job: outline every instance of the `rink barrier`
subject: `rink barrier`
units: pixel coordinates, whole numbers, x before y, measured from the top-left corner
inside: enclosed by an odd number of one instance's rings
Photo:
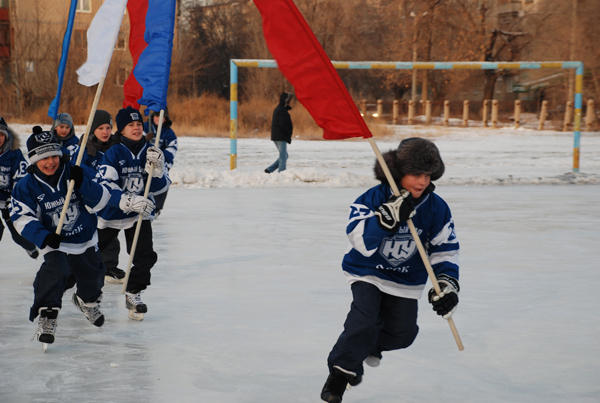
[[[581,123],[582,113],[582,98],[584,63],[579,61],[524,62],[366,62],[331,61],[335,69],[350,69],[373,70],[379,69],[400,70],[453,70],[463,69],[482,70],[513,69],[521,70],[528,69],[576,69],[574,104],[574,127],[573,172],[579,172]],[[276,60],[248,59],[230,59],[230,117],[231,121],[230,128],[230,170],[237,169],[237,132],[238,110],[238,67],[257,68],[278,68]]]

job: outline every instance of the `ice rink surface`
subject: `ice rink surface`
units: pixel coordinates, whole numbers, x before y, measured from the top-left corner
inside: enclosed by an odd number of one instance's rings
[[[247,140],[239,162],[247,162],[234,174],[227,172],[227,146],[209,153],[216,140],[183,139],[174,174],[185,172],[184,161],[196,161],[195,181],[173,185],[165,209],[154,225],[154,243],[160,259],[152,272],[152,284],[142,297],[150,308],[143,323],[128,320],[120,285],[105,284],[102,309],[107,321],[101,329],[90,325],[68,299],[72,291],[65,293],[55,341],[44,355],[39,342],[30,340],[38,325],[27,321],[33,296],[32,283],[42,259],[32,260],[5,233],[0,246],[0,402],[316,402],[327,375],[326,359],[341,330],[352,296],[339,264],[348,245],[345,229],[349,204],[371,185],[372,150],[344,142],[292,142],[288,175],[304,176],[312,169],[341,183],[351,179],[337,163],[346,146],[360,164],[351,166],[357,186],[298,181],[275,173],[271,183],[252,181],[275,156],[273,144],[266,140]],[[424,298],[420,299],[419,336],[409,349],[386,353],[379,368],[366,368],[363,383],[345,393],[344,403],[449,402],[600,402],[600,342],[600,318],[594,297],[600,288],[600,186],[595,181],[599,174],[600,140],[597,135],[587,138],[586,170],[561,185],[536,184],[537,178],[551,178],[569,172],[572,139],[558,133],[548,139],[516,132],[507,136],[524,137],[532,149],[526,153],[504,137],[490,138],[479,134],[472,139],[457,135],[435,139],[447,166],[447,177],[441,179],[437,191],[452,208],[461,247],[461,301],[454,318],[466,350],[459,352],[446,321],[436,316]],[[206,172],[213,170],[222,181],[216,186],[207,186]],[[502,183],[510,172],[527,184],[509,186]],[[318,149],[303,168],[294,167],[310,149]],[[453,178],[487,178],[481,186],[473,179],[462,185]],[[223,158],[202,167],[203,155]],[[124,250],[121,255],[122,269],[128,262]],[[593,178],[589,185],[577,181],[582,178]],[[469,150],[468,157],[460,158],[460,150]],[[188,150],[196,150],[196,157],[187,157]]]

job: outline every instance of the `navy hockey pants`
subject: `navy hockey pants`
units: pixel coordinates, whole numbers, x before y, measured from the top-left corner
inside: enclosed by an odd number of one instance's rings
[[[153,249],[152,230],[151,222],[148,220],[142,220],[141,226],[134,256],[127,286],[125,291],[136,293],[145,289],[151,284],[150,281],[151,276],[150,271],[159,258]],[[99,247],[102,252],[118,235],[120,230],[111,228],[98,229],[99,239]],[[135,226],[124,230],[127,247],[127,253],[131,252],[132,245],[135,234]]]
[[[352,284],[353,301],[344,325],[344,330],[338,339],[328,357],[328,365],[331,373],[333,366],[337,366],[360,375],[364,374],[363,361],[370,355],[381,358],[381,352],[406,348],[412,344],[418,334],[417,318],[418,300],[393,296],[382,292],[375,286],[369,283],[359,281]]]
[[[43,307],[54,308],[61,308],[63,295],[69,276],[73,273],[76,279],[77,290],[76,294],[85,302],[96,302],[102,294],[102,288],[104,284],[105,267],[101,260],[100,252],[96,246],[89,248],[81,254],[69,254],[59,251],[52,251],[44,255],[44,262],[41,266],[34,281],[34,302],[31,308],[29,320],[33,321],[38,315],[39,309]]]

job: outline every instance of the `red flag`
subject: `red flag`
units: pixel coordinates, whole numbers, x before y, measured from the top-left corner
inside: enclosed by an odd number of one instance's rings
[[[294,87],[296,97],[309,112],[317,123],[324,131],[323,138],[328,139],[342,139],[354,137],[373,137],[364,120],[336,70],[312,31],[292,0],[253,0],[261,14],[263,21],[263,32],[268,48],[275,59],[281,72]]]
[[[129,0],[127,6],[130,22],[130,34],[129,43],[130,51],[133,61],[133,67],[137,65],[140,56],[143,51],[148,45],[144,39],[144,34],[146,30],[146,26],[145,22],[148,9],[148,0]],[[139,110],[140,106],[137,101],[142,97],[143,89],[136,79],[132,68],[128,78],[124,84],[124,95],[123,108],[131,106]]]

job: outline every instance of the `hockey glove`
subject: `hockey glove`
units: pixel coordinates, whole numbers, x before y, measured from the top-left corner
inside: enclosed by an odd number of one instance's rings
[[[458,294],[460,289],[458,280],[444,274],[440,274],[437,278],[441,292],[438,296],[433,288],[429,290],[428,297],[429,302],[433,305],[433,310],[445,319],[449,319],[454,312],[459,301]]]
[[[411,193],[402,188],[400,196],[393,196],[386,202],[379,206],[375,212],[376,217],[377,216],[379,225],[385,230],[390,231],[397,231],[401,222],[406,221],[415,215],[414,206],[414,200]]]
[[[155,208],[155,204],[150,200],[142,196],[131,194],[123,194],[119,203],[119,207],[126,213],[135,212],[141,214],[145,217],[150,215]]]
[[[74,185],[75,189],[79,189],[81,186],[84,178],[84,174],[83,169],[81,166],[75,165],[71,167],[71,172],[69,178],[69,180],[74,180]]]
[[[63,238],[61,235],[54,233],[49,233],[45,238],[43,242],[41,247],[42,249],[47,246],[53,249],[58,249]]]
[[[146,158],[147,160],[145,168],[145,171],[149,173],[152,171],[152,176],[159,178],[163,176],[165,164],[165,160],[163,152],[155,146],[150,146],[147,151]],[[152,170],[152,164],[155,168]]]

